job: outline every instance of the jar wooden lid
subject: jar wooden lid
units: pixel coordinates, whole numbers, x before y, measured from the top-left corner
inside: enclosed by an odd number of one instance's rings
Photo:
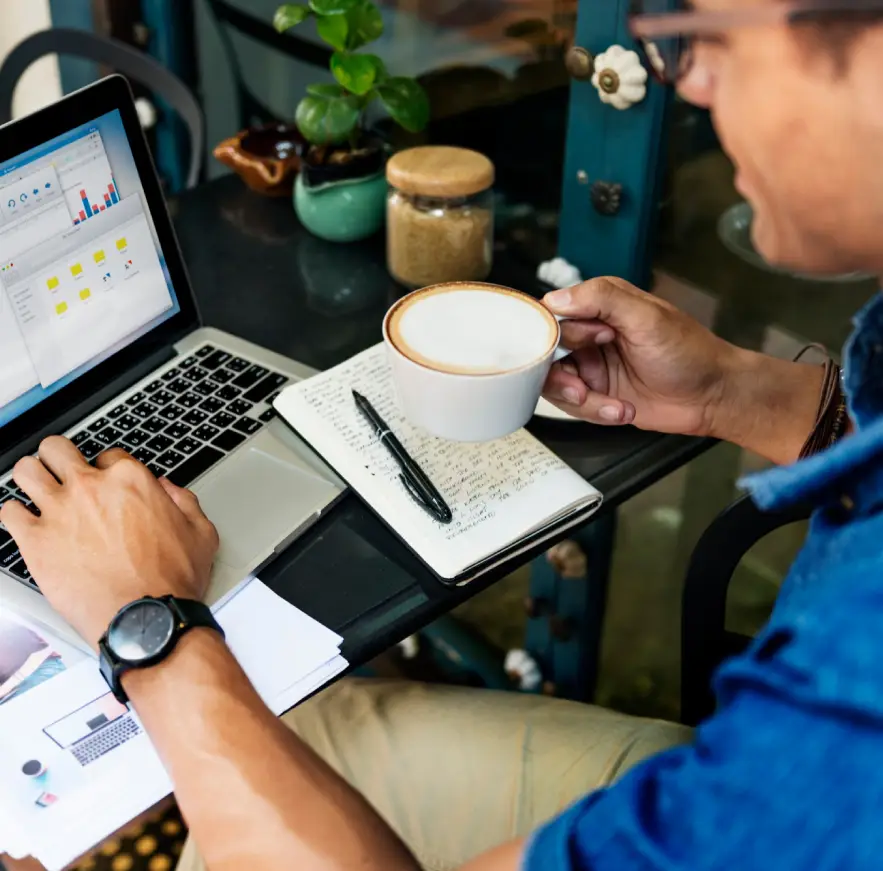
[[[419,196],[442,197],[466,197],[486,190],[493,185],[495,172],[493,163],[485,156],[473,150],[448,146],[421,146],[399,152],[390,159],[387,165],[387,179],[392,186],[408,194]]]

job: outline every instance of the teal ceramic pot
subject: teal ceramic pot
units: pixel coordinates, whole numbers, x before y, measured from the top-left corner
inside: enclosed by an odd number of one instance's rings
[[[298,175],[294,191],[294,206],[296,214],[304,226],[317,237],[334,242],[351,242],[367,238],[377,232],[383,225],[386,211],[387,183],[383,170],[363,178],[332,181],[316,186],[306,186],[302,175]]]

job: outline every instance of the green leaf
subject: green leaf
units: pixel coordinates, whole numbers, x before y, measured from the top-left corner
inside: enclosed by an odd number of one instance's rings
[[[311,84],[306,87],[308,94],[327,99],[332,98],[346,96],[346,92],[344,88],[337,84]]]
[[[308,141],[316,145],[338,144],[347,140],[358,123],[361,111],[361,106],[358,98],[350,95],[324,97],[312,92],[301,100],[296,112],[295,122],[298,128]]]
[[[335,52],[331,59],[330,65],[332,73],[337,81],[345,88],[353,94],[364,95],[372,88],[378,77],[378,73],[386,71],[380,58],[375,55],[365,54],[350,54]]]
[[[273,21],[273,25],[276,30],[281,33],[301,23],[311,15],[311,11],[308,6],[295,4],[286,4],[277,8]]]
[[[381,14],[377,7],[369,0],[362,0],[347,13],[348,27],[347,49],[354,50],[376,40],[383,34],[384,26]]]
[[[323,16],[332,16],[345,14],[355,7],[361,0],[309,0],[311,9],[318,15]]]
[[[377,93],[390,116],[401,126],[411,132],[419,132],[425,128],[429,120],[430,114],[429,100],[422,86],[415,79],[404,77],[391,77],[376,87]]]
[[[349,24],[346,15],[330,15],[326,17],[319,17],[317,20],[317,30],[319,35],[323,40],[334,48],[341,51],[347,49],[347,37],[349,30]]]
[[[376,67],[375,80],[377,84],[381,83],[388,78],[388,73],[383,61],[379,56],[371,54],[366,56],[371,57]]]

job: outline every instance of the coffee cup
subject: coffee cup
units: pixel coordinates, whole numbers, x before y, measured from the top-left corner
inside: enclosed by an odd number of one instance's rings
[[[388,311],[383,322],[383,336],[401,410],[409,421],[432,435],[455,441],[480,442],[503,438],[524,426],[532,416],[552,363],[570,352],[559,347],[560,329],[557,318],[536,299],[511,288],[479,282],[451,282],[422,288],[401,298]]]

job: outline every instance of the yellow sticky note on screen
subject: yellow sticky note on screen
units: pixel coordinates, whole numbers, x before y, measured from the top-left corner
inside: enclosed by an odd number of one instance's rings
[[[127,241],[125,237],[120,237],[116,242],[116,246],[119,251],[127,247]]]
[[[49,290],[55,289],[59,284],[59,279],[56,277],[50,277],[47,281],[47,286]]]
[[[91,296],[91,292],[89,288],[85,288],[79,292],[79,296],[81,300],[86,300]]]
[[[103,250],[99,250],[93,253],[94,262],[99,263],[103,262],[105,258],[105,254]]]
[[[84,271],[80,263],[76,263],[70,267],[71,275],[75,276],[79,275]]]
[[[67,311],[68,307],[67,302],[61,302],[55,306],[55,310],[58,315],[62,315]]]

